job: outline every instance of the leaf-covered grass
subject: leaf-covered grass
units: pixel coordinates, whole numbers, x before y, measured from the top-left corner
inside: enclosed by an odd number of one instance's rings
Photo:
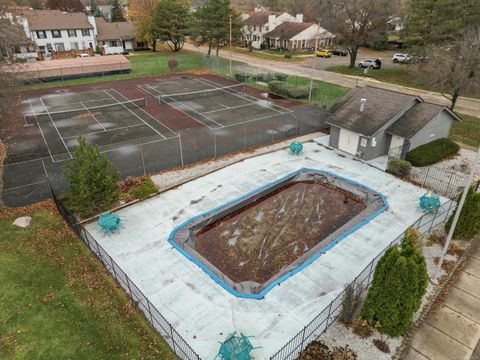
[[[471,146],[476,147],[480,146],[480,118],[472,116],[462,114],[461,116],[463,120],[461,122],[453,121],[452,127],[450,133],[449,138],[455,141]]]
[[[434,164],[450,156],[455,154],[459,151],[460,147],[457,143],[449,139],[441,138],[428,143],[418,147],[411,151],[407,152],[406,160],[408,161],[414,166],[420,167]]]
[[[153,194],[157,193],[158,189],[155,184],[151,179],[152,178],[143,178],[140,183],[134,186],[131,190],[131,194],[137,199],[144,199],[148,197]]]
[[[254,50],[250,52],[247,48],[241,48],[235,47],[230,50],[236,53],[242,54],[261,59],[266,60],[270,60],[284,62],[295,62],[304,61],[305,59],[301,57],[295,56],[297,54],[292,54],[293,56],[289,58],[284,57],[285,54],[291,52],[286,52],[282,53],[278,52],[273,53],[271,52]],[[228,51],[231,49],[227,47],[222,49],[224,51]]]
[[[34,206],[0,214],[0,303],[0,359],[176,359],[171,350],[119,287],[81,241],[60,219],[51,203],[42,203]],[[32,225],[25,229],[12,225],[15,218],[24,215],[32,216]]]

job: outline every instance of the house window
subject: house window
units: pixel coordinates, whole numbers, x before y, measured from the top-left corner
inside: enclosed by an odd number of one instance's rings
[[[107,45],[111,47],[116,47],[118,46],[117,41],[113,40],[115,41],[109,41],[108,40]]]
[[[88,29],[82,29],[82,36],[90,36],[90,30]]]
[[[55,50],[60,52],[61,51],[65,51],[64,44],[62,43],[55,43],[54,46],[55,46]]]
[[[86,49],[86,42],[84,41],[81,42],[81,47],[82,49]]]
[[[78,50],[79,48],[78,42],[71,42],[70,45],[72,50]]]
[[[37,31],[36,34],[37,34],[37,38],[40,39],[46,39],[46,32],[44,31]]]
[[[367,145],[367,139],[365,138],[361,138],[360,146],[362,147],[366,147]]]
[[[265,32],[266,30],[268,33],[269,29],[269,26],[266,26],[265,28]]]
[[[61,38],[61,31],[59,30],[52,30],[51,33],[52,33],[52,37],[55,38]]]
[[[68,36],[71,37],[76,37],[76,30],[72,29],[66,31],[68,31]]]
[[[41,53],[45,53],[45,46],[39,46],[38,48]]]
[[[47,48],[48,53],[49,52],[53,51],[53,48],[51,43],[48,43],[46,44]]]

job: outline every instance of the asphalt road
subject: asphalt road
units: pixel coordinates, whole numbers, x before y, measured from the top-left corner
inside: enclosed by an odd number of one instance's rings
[[[371,85],[382,88],[408,94],[421,96],[425,100],[434,103],[449,106],[449,101],[439,93],[426,91],[407,87],[378,81],[377,80],[340,74],[330,72],[320,69],[314,69],[302,66],[302,62],[282,62],[257,58],[246,55],[228,51],[220,50],[219,57],[229,58],[231,53],[232,60],[243,62],[267,71],[276,71],[285,73],[291,75],[311,77],[315,79],[351,88],[355,86],[362,86]],[[458,101],[455,110],[460,113],[480,117],[480,99],[461,97]],[[186,43],[184,49],[206,53],[207,49],[203,47],[196,47],[191,44]]]

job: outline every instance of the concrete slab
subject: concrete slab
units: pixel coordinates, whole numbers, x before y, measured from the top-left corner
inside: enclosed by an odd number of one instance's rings
[[[480,259],[473,258],[469,258],[467,264],[467,265],[464,270],[466,272],[477,277],[478,278],[480,278]]]
[[[427,323],[448,335],[473,350],[475,347],[480,337],[480,324],[478,324],[448,307],[443,306],[429,318]]]
[[[452,287],[449,292],[444,304],[449,307],[458,312],[462,314],[478,324],[480,324],[480,299],[477,298],[457,288]]]
[[[462,272],[455,285],[458,288],[480,299],[480,278],[466,272]]]
[[[419,352],[412,348],[410,348],[410,349],[406,356],[405,355],[405,360],[431,360],[421,354]]]
[[[429,359],[434,360],[469,360],[473,352],[473,350],[463,345],[452,338],[433,327],[427,324],[425,324],[414,336],[411,346],[417,351]]]

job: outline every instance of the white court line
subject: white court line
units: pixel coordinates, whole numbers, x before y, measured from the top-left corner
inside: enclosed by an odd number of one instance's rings
[[[190,107],[183,102],[181,101],[175,101],[171,103],[166,104],[181,112],[198,122],[207,127],[211,129],[213,129],[213,128],[204,122],[203,122],[199,119],[194,117],[183,110],[173,105],[177,102],[181,104],[196,114],[201,115],[199,116],[204,117],[220,126],[220,128],[224,126],[214,120]],[[162,96],[169,97],[167,94],[163,94],[163,93],[147,84],[147,87],[152,89]],[[156,98],[160,100],[158,96]]]
[[[258,104],[258,101],[262,100],[247,94],[245,95],[241,95],[236,93],[232,93],[221,89],[222,85],[213,81],[207,79],[201,78],[197,78],[193,80],[195,80],[206,85],[213,86],[211,87],[219,86],[219,89],[231,95],[236,96],[259,106],[270,109],[279,113],[283,114],[284,112],[271,107],[262,106],[261,104]],[[256,100],[254,101],[247,97],[248,96],[252,98]],[[276,106],[283,109],[284,108],[275,104],[274,105]],[[286,112],[289,109],[285,109]]]
[[[111,100],[110,98],[103,98],[101,99],[94,99],[82,101],[74,102],[70,102],[65,104],[57,105],[50,105],[48,106],[55,107],[68,106],[74,104],[80,104],[90,102],[100,101]],[[67,94],[63,94],[61,95],[65,95]],[[75,109],[73,110],[78,110],[76,109]]]
[[[119,104],[120,104],[131,113],[136,117],[143,123],[149,127],[155,132],[159,135],[166,139],[166,137],[147,123],[136,114],[130,109],[123,104],[117,100],[110,94],[108,93],[106,89],[103,91],[106,93]],[[109,89],[115,91],[117,90],[111,89]],[[141,107],[139,107],[135,104],[139,109]]]
[[[218,109],[210,111],[204,112],[202,114],[212,113],[216,112],[229,110],[231,109],[235,109],[237,108],[251,106],[256,105],[258,104],[252,103],[248,103],[250,104],[245,104],[241,105],[228,107],[222,104],[219,104],[226,107],[223,109]]]
[[[85,110],[87,110],[87,111],[98,124],[102,127],[104,131],[108,131],[106,129],[97,119],[84,104],[82,101],[81,103]]]
[[[36,114],[34,117],[41,134],[42,137],[47,148],[47,150],[49,154],[52,161],[52,162],[56,162],[55,161],[52,154],[47,142],[44,135],[43,130],[42,130],[40,125],[37,119]],[[30,107],[32,110],[33,112],[33,106],[30,99],[28,99],[28,100]]]
[[[41,97],[39,98],[47,113],[54,127],[62,142],[68,153],[71,159],[72,157],[72,156],[61,134],[55,124],[46,106]],[[61,154],[59,155],[64,155],[62,154]]]
[[[110,132],[112,131],[125,129],[135,127],[143,126],[145,125],[141,123],[139,124],[129,125],[127,126],[119,127],[108,129],[107,129],[104,131],[97,131],[86,133],[82,133],[82,136],[85,136],[99,134],[106,132]],[[64,137],[64,139],[78,138],[78,135],[71,135],[73,136]]]

